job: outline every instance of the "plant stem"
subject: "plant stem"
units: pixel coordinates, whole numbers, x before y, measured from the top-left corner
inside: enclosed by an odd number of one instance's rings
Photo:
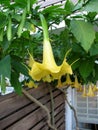
[[[74,116],[76,123],[76,130],[80,130],[78,125],[78,121],[76,111],[74,107],[70,104],[66,96],[66,91],[65,91],[62,89],[58,88],[60,91],[64,93],[65,97],[65,99],[67,103],[71,110],[73,110]]]
[[[51,122],[53,126],[55,126],[54,113],[54,103],[52,90],[51,86],[49,86],[50,95],[51,101]]]
[[[48,117],[47,122],[47,123],[50,129],[51,128],[53,130],[57,130],[51,123],[51,118],[50,113],[47,107],[45,106],[40,102],[32,96],[24,89],[22,87],[22,91],[25,96],[29,99],[35,103],[39,106],[46,111]]]

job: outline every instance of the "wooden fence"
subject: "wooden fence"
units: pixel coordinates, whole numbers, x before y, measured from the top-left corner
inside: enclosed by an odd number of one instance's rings
[[[41,109],[38,105],[29,100],[28,98],[23,95],[22,96],[18,96],[18,95],[14,93],[3,96],[0,96],[0,130],[50,130],[46,122],[47,118],[47,115],[45,111]],[[64,95],[58,90],[54,88],[52,88],[53,95],[54,101],[54,108],[55,124],[58,130],[65,130],[65,106]],[[27,91],[37,99],[43,104],[47,106],[51,114],[51,105],[50,94],[49,90],[46,86],[42,85],[36,89],[28,89]]]

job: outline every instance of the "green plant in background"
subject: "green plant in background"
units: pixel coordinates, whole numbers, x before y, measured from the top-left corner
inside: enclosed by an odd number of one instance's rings
[[[49,31],[49,38],[51,45],[53,49],[53,54],[58,67],[62,64],[62,63],[66,53],[71,49],[70,53],[66,57],[68,65],[71,65],[74,74],[70,77],[72,81],[72,87],[75,87],[75,77],[77,76],[78,82],[82,84],[94,83],[95,84],[98,79],[98,74],[97,76],[98,68],[97,60],[98,58],[98,34],[97,30],[98,22],[97,23],[98,17],[98,10],[97,8],[98,4],[97,0],[90,1],[88,0],[79,0],[75,5],[71,0],[67,0],[64,6],[60,5],[56,5],[48,7],[40,11],[40,6],[35,6],[37,0],[14,0],[14,2],[10,2],[10,0],[5,1],[1,0],[0,3],[0,70],[1,88],[4,92],[6,88],[6,78],[8,78],[17,93],[21,95],[21,89],[24,84],[25,80],[29,80],[35,80],[34,76],[29,76],[28,69],[27,69],[29,57],[28,50],[34,57],[36,62],[42,63],[43,55],[43,34],[42,27],[40,19],[40,14],[42,14],[46,19]],[[67,82],[65,77],[56,78],[53,74],[51,66],[50,69],[47,73],[49,78],[51,78],[51,74],[53,79],[61,79],[61,83]],[[65,22],[65,26],[62,27],[62,29],[56,28],[55,25],[58,26],[63,21]],[[20,83],[19,79],[20,73],[27,77]],[[65,69],[61,75],[65,75]],[[73,64],[74,60],[76,62]],[[36,70],[34,69],[32,72]],[[48,50],[47,53],[48,56]],[[46,51],[45,54],[46,56]]]

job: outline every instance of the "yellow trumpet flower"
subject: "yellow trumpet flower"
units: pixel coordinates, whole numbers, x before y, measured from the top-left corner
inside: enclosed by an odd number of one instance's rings
[[[87,96],[92,97],[96,96],[95,95],[93,90],[92,85],[89,85],[89,89],[87,95]]]
[[[94,92],[98,91],[98,89],[96,85],[95,86],[94,84],[93,89]]]
[[[83,87],[83,90],[82,97],[87,97],[86,88],[85,84]]]
[[[77,90],[77,92],[83,92],[83,89],[81,83],[80,86]]]
[[[82,86],[81,85],[78,81],[77,75],[76,77],[75,75],[75,80],[73,86],[77,89],[78,89]]]
[[[45,81],[50,82],[55,79],[60,79],[62,75],[65,75],[67,73],[72,74],[72,70],[70,65],[66,62],[66,59],[64,59],[63,63],[59,66],[56,64],[53,53],[51,45],[49,41],[49,38],[47,25],[45,19],[43,15],[40,15],[42,25],[43,29],[43,34],[44,38],[43,45],[43,62],[41,63],[35,61],[34,59],[30,54],[30,59],[29,64],[30,68],[29,70],[29,74],[33,79],[38,81],[41,80]]]
[[[59,88],[64,86],[61,81],[61,79],[58,79],[58,83],[56,87]]]
[[[39,86],[37,85],[32,81],[31,80],[27,83],[24,84],[30,88],[34,88],[32,87],[36,88]]]
[[[68,85],[72,85],[73,83],[70,78],[70,75],[68,73],[66,76],[66,80],[63,84],[64,86]]]

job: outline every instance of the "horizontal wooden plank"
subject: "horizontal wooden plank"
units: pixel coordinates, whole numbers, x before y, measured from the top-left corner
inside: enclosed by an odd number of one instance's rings
[[[58,127],[58,130],[65,130],[65,122],[61,122],[63,123],[59,125],[61,126]]]
[[[12,93],[12,97],[8,98],[6,98],[0,102],[0,119],[6,116],[6,115],[10,115],[9,114],[14,112],[17,111],[17,110],[22,108],[22,107],[27,105],[31,103],[31,101],[24,96],[25,95],[19,96],[15,94],[14,98]],[[38,98],[43,97],[48,94],[46,93],[49,93],[49,90],[45,87],[42,86],[36,89],[32,89],[28,91],[29,93],[33,95],[36,99],[40,99]]]
[[[6,127],[11,124],[12,124],[18,120],[19,120],[24,117],[28,114],[34,110],[38,108],[37,104],[33,103],[31,104],[30,104],[27,106],[26,106],[23,108],[19,110],[14,113],[13,113],[7,117],[1,120],[0,123],[0,128],[2,129]],[[46,96],[38,100],[44,104],[50,101],[50,97],[51,96],[47,95]],[[54,91],[53,96],[54,97],[56,97],[59,93],[60,95],[60,91]],[[5,123],[6,121],[6,125]]]
[[[63,110],[59,112],[61,113],[57,113],[57,115],[55,117],[55,122],[59,121],[60,118],[64,117],[64,110],[62,109]]]
[[[66,118],[63,116],[56,122],[56,126],[57,130],[63,123],[65,123],[64,119]],[[64,129],[65,128],[61,129],[64,130]]]
[[[47,126],[45,119],[42,120],[32,128],[29,130],[38,130],[42,128],[40,127]],[[61,112],[64,108],[64,103],[62,104],[55,109],[54,118],[56,115],[60,115],[57,113]],[[64,114],[64,112],[62,113],[63,114]],[[56,121],[56,118],[55,119]],[[60,114],[61,114],[61,113],[60,113]]]
[[[20,129],[26,130],[32,127],[32,123],[34,126],[35,123],[46,117],[46,115],[45,111],[40,108],[38,109],[32,113],[27,116],[16,123],[12,125],[12,126],[5,130],[22,130]],[[64,102],[62,95],[57,96],[54,100],[55,104],[55,108],[56,107],[60,105],[63,100]],[[50,110],[50,104],[49,101],[46,105]]]
[[[65,126],[64,117],[60,119],[58,123],[57,121],[57,124],[54,126],[58,129],[56,130],[65,130]],[[39,130],[49,130],[49,127],[46,125],[45,125]],[[33,128],[32,130],[34,130]]]

